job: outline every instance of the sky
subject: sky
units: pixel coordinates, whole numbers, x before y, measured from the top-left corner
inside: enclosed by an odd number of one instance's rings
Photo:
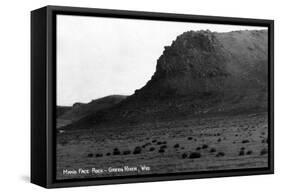
[[[127,95],[133,94],[135,90],[143,87],[155,72],[157,60],[161,55],[165,46],[169,46],[176,37],[184,32],[191,30],[207,30],[219,32],[225,32],[239,30],[252,30],[267,29],[261,27],[247,26],[225,25],[179,22],[157,21],[147,20],[125,19],[82,16],[77,16],[57,15],[57,105],[71,106],[76,102],[87,103],[94,99],[114,94]]]

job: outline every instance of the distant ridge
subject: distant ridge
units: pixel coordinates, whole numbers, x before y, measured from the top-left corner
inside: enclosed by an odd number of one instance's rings
[[[57,117],[60,117],[62,115],[66,112],[70,110],[72,108],[68,106],[57,106],[56,113]]]
[[[84,117],[90,114],[92,114],[100,110],[103,110],[111,107],[117,104],[123,100],[128,96],[120,95],[111,95],[109,96],[108,96],[93,100],[91,102],[87,103],[74,103],[72,107],[68,107],[63,109],[62,111],[62,107],[57,107],[57,112],[61,113],[57,115],[58,117],[58,127],[61,127],[65,125],[68,125],[83,118]]]

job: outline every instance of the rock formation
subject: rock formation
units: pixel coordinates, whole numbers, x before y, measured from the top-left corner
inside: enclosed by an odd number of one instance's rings
[[[136,90],[134,94],[115,106],[104,110],[99,111],[80,120],[67,128],[88,128],[95,124],[108,123],[133,123],[146,120],[158,120],[183,116],[196,115],[259,111],[267,111],[268,61],[268,34],[267,30],[241,31],[237,31],[222,33],[212,32],[208,31],[189,31],[179,35],[171,45],[165,47],[163,53],[158,59],[155,73],[143,88]]]

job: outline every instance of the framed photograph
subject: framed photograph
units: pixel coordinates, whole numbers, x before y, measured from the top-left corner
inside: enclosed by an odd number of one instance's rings
[[[31,12],[31,100],[32,104],[31,125],[31,182],[48,188],[59,187],[173,180],[198,178],[266,174],[273,174],[273,63],[274,25],[273,20],[252,19],[129,11],[51,6],[47,6]]]

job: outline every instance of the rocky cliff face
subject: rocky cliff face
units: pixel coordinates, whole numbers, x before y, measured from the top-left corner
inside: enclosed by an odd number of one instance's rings
[[[142,88],[138,91],[130,98],[145,105],[141,108],[147,110],[144,112],[159,112],[168,111],[173,113],[188,114],[214,113],[230,111],[243,111],[253,109],[267,109],[267,95],[268,55],[267,30],[261,31],[239,31],[224,33],[215,33],[208,31],[192,31],[186,32],[176,38],[172,45],[165,48],[163,53],[157,61],[156,71],[149,82]],[[144,106],[148,103],[148,107]]]
[[[140,90],[136,92],[136,95],[147,95],[155,97],[181,95],[187,96],[208,93],[222,93],[226,94],[235,89],[237,93],[242,89],[252,89],[265,88],[267,84],[267,49],[267,31],[241,31],[225,33],[213,33],[209,31],[202,31],[196,32],[190,31],[178,36],[171,46],[166,47],[161,57],[158,59],[156,71],[151,80]]]
[[[167,46],[157,62],[156,71],[152,78],[142,90],[136,94],[141,93],[140,95],[148,95],[164,97],[179,95],[194,95],[198,93],[208,93],[214,91],[218,92],[222,90],[224,81],[229,74],[226,68],[226,57],[221,44],[216,37],[215,34],[208,31],[200,31],[198,32],[187,32],[177,37],[177,39],[173,42],[171,46]]]
[[[207,31],[192,31],[186,32],[178,36],[171,46],[166,47],[157,62],[156,71],[152,77],[143,88],[136,90],[134,94],[111,109],[102,111],[97,114],[91,115],[85,119],[78,122],[76,127],[82,125],[86,127],[96,123],[105,122],[110,122],[117,120],[121,122],[126,120],[133,121],[142,120],[147,118],[152,119],[159,119],[170,118],[174,116],[215,113],[235,111],[238,112],[256,110],[266,110],[267,106],[267,96],[268,54],[268,49],[267,30],[260,31],[237,31],[225,33],[219,33]]]

